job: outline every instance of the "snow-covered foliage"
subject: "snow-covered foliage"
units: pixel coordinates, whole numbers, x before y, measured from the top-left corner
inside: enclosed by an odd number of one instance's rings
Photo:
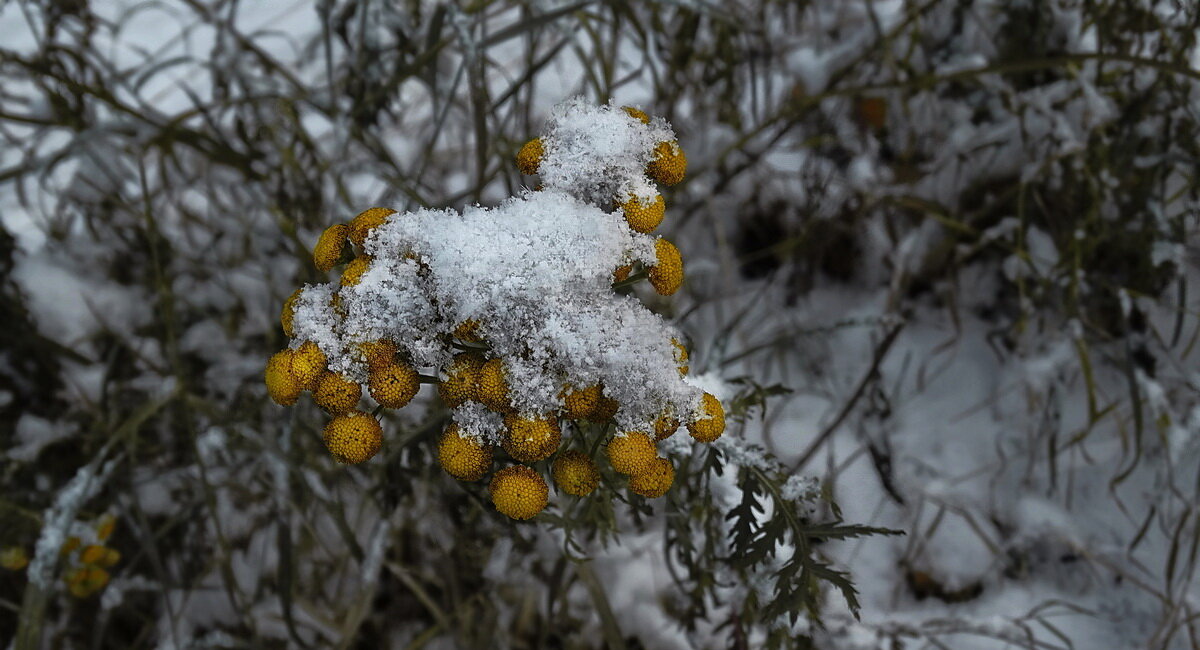
[[[1197,494],[1196,253],[1200,4],[1179,0],[849,0],[842,2],[402,2],[335,0],[306,4],[211,2],[13,2],[0,3],[0,301],[6,314],[0,378],[0,644],[123,647],[552,647],[561,646],[889,648],[1179,648],[1195,646]],[[448,480],[436,464],[437,437],[447,424],[496,418],[479,403],[446,410],[428,383],[405,409],[384,413],[387,442],[374,462],[348,469],[325,458],[319,412],[305,401],[286,412],[264,399],[262,359],[289,344],[279,331],[278,306],[299,285],[315,309],[326,278],[312,267],[311,246],[325,228],[371,205],[388,205],[430,228],[401,235],[420,246],[526,200],[590,205],[610,216],[622,191],[646,200],[650,190],[619,170],[521,177],[511,159],[565,98],[583,95],[586,105],[635,105],[668,119],[691,161],[686,181],[663,192],[670,216],[658,231],[687,254],[688,280],[670,301],[635,281],[603,285],[612,301],[640,300],[691,352],[689,381],[725,404],[730,430],[711,446],[677,435],[659,447],[676,464],[676,484],[662,500],[644,502],[607,471],[598,487],[611,499],[558,497],[535,524],[509,525],[472,485]],[[407,331],[411,354],[444,355],[443,335],[454,319],[491,304],[473,283],[453,310],[422,314],[435,329]],[[391,258],[360,285],[398,277],[393,290],[426,289],[419,264]],[[85,545],[120,551],[105,584],[82,568]],[[858,524],[905,531],[841,541]],[[105,512],[119,523],[104,545],[95,530]],[[463,249],[451,262],[472,271],[484,257]],[[590,278],[593,256],[580,255],[567,271]],[[833,578],[805,590],[798,578],[817,571]],[[82,540],[55,562],[52,541]],[[545,160],[564,154],[547,130]],[[627,134],[646,131],[614,110]],[[80,493],[76,476],[104,475]],[[563,335],[567,319],[536,324]]]

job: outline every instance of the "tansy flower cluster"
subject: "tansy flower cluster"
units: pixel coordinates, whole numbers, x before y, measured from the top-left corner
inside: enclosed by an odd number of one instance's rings
[[[421,383],[431,383],[452,417],[436,448],[444,471],[465,482],[489,478],[489,492],[497,510],[515,519],[530,519],[548,504],[548,472],[561,492],[582,497],[597,488],[602,476],[593,456],[578,450],[584,431],[616,431],[602,448],[591,445],[642,497],[662,497],[675,479],[671,462],[657,453],[656,444],[684,426],[697,441],[712,442],[725,430],[721,402],[690,383],[687,351],[678,332],[631,295],[614,291],[614,283],[628,285],[645,278],[659,295],[676,293],[685,278],[679,249],[652,233],[663,220],[666,204],[657,187],[682,181],[687,162],[667,122],[630,107],[594,106],[573,99],[554,108],[542,135],[521,147],[515,158],[521,173],[538,176],[541,184],[490,209],[471,205],[460,211],[422,209],[405,213],[375,207],[323,231],[313,250],[313,264],[323,273],[341,268],[337,281],[303,287],[285,301],[280,321],[292,344],[268,359],[265,376],[269,396],[278,404],[292,405],[308,390],[315,404],[333,416],[324,429],[325,446],[338,462],[362,463],[382,449],[383,430],[375,415],[383,408],[403,408],[418,393]]]

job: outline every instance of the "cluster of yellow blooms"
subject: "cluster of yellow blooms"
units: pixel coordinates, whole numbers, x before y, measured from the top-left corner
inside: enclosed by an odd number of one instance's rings
[[[479,322],[471,319],[459,323],[442,341],[462,349],[443,369],[436,385],[441,401],[453,410],[473,402],[503,417],[504,428],[499,446],[518,464],[499,469],[492,476],[488,491],[498,511],[516,520],[530,519],[547,506],[548,486],[541,474],[529,465],[555,457],[549,472],[561,492],[584,497],[598,486],[601,474],[593,459],[581,451],[559,449],[562,437],[561,420],[610,422],[621,406],[599,383],[584,387],[564,386],[552,412],[534,414],[519,412],[510,401],[510,375],[502,358],[491,356]],[[277,353],[267,362],[265,379],[270,398],[282,405],[293,405],[303,391],[311,391],[314,403],[334,417],[324,429],[324,441],[331,455],[342,463],[360,463],[376,455],[382,444],[382,428],[374,415],[357,409],[364,388],[357,380],[329,370],[327,357],[312,340]],[[648,498],[663,496],[675,479],[671,461],[657,455],[656,443],[672,435],[683,423],[669,410],[658,417],[651,431],[620,431],[607,443],[607,457],[613,470],[627,476],[631,491]],[[364,244],[372,230],[385,223],[394,210],[372,207],[345,224],[333,225],[323,232],[312,253],[315,266],[325,273],[344,261],[340,287],[357,285],[371,263]],[[417,394],[421,375],[401,358],[395,341],[381,340],[360,344],[356,354],[368,368],[366,388],[380,408],[401,408]],[[452,422],[440,437],[437,453],[442,469],[459,480],[476,481],[486,477],[493,463],[493,445]],[[645,269],[648,280],[660,295],[672,295],[683,283],[683,267],[678,248],[660,237],[655,243],[656,263]],[[675,141],[657,143],[644,173],[656,182],[670,185],[681,181],[686,170],[686,156]],[[664,218],[665,202],[659,193],[648,202],[634,197],[613,197],[631,230],[641,233],[651,233]],[[694,440],[710,443],[722,434],[725,424],[723,407],[713,395],[705,393],[695,414],[686,425]],[[517,165],[524,174],[537,174],[546,150],[540,137],[525,144],[516,157]],[[299,291],[284,303],[281,321],[285,333],[294,339],[293,318]],[[676,339],[671,339],[680,376],[688,373],[686,348]],[[625,107],[626,114],[647,125],[651,119],[641,110]],[[614,270],[616,282],[629,278],[633,265]],[[351,243],[360,254],[349,258]]]
[[[60,554],[67,563],[64,578],[69,593],[78,598],[86,598],[103,589],[109,581],[110,577],[108,570],[119,562],[121,555],[117,550],[105,545],[115,529],[116,519],[111,515],[103,515],[94,527],[94,543],[85,544],[78,536],[69,536],[60,548]],[[24,548],[17,545],[0,549],[0,568],[16,571],[25,569],[29,562],[29,557]]]

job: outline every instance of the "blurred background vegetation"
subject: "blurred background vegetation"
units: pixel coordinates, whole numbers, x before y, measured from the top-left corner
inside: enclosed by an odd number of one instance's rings
[[[903,647],[1195,647],[1198,382],[1191,356],[1200,326],[1191,292],[1196,256],[1200,6],[1187,0],[621,2],[320,0],[316,1],[0,2],[0,449],[0,544],[33,555],[40,531],[55,521],[91,536],[107,513],[118,523],[106,544],[121,554],[105,590],[80,599],[65,589],[71,559],[0,572],[0,636],[21,648],[244,647]],[[287,343],[276,320],[281,303],[299,283],[324,281],[308,258],[319,231],[374,204],[406,209],[495,203],[521,188],[512,157],[556,102],[573,95],[637,106],[671,121],[689,158],[689,177],[668,192],[664,234],[683,250],[689,278],[676,300],[646,300],[688,334],[696,371],[725,379],[738,425],[729,432],[781,459],[774,475],[720,474],[720,454],[702,457],[661,508],[617,502],[615,510],[557,511],[535,525],[513,525],[437,468],[430,451],[446,415],[434,397],[390,419],[382,457],[358,469],[334,465],[323,452],[317,408],[280,409],[267,401],[260,374],[267,356]],[[797,554],[846,569],[865,597],[861,621],[826,577],[788,595],[731,551],[756,541],[761,562]],[[804,522],[846,520],[907,531],[854,546],[815,526],[805,535],[771,528],[791,506],[769,493],[792,475],[818,479]],[[662,584],[637,586],[646,556],[664,557]],[[1004,494],[1035,495],[1042,512],[1004,502]],[[956,552],[981,547],[974,574]],[[974,455],[942,454],[961,436]],[[33,569],[52,572],[48,590],[30,580]],[[91,498],[61,498],[71,484]]]

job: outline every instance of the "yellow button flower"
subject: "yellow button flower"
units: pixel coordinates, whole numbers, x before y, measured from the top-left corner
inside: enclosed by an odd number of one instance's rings
[[[685,177],[687,166],[687,160],[685,154],[676,141],[661,142],[656,145],[651,161],[647,167],[647,173],[653,180],[668,185],[673,185],[681,181]]]
[[[631,197],[620,205],[629,226],[632,230],[641,233],[648,233],[654,230],[662,222],[665,212],[665,202],[661,194],[656,194],[653,200],[645,203],[636,197]]]
[[[369,341],[358,344],[358,350],[367,364],[369,369],[375,369],[391,365],[396,362],[396,355],[398,350],[396,344],[392,340],[380,339],[382,340]]]
[[[264,378],[268,393],[271,399],[278,404],[285,406],[289,406],[295,403],[303,389],[302,383],[294,375],[291,368],[294,353],[290,350],[285,350],[272,355],[268,360],[264,374]]]
[[[672,337],[671,342],[675,348],[674,357],[678,367],[681,376],[686,376],[689,371],[689,354],[686,348],[678,339]]]
[[[366,255],[362,255],[351,260],[346,266],[342,273],[340,280],[340,286],[353,286],[361,282],[362,277],[369,269],[372,257]]]
[[[629,487],[635,493],[647,498],[657,498],[663,496],[669,489],[673,483],[675,472],[673,465],[668,459],[659,457],[652,460],[646,471],[632,476],[629,481]]]
[[[619,473],[630,475],[637,475],[648,470],[652,461],[657,457],[657,451],[654,443],[646,433],[638,431],[633,431],[614,436],[607,445],[607,454],[612,468]]]
[[[701,405],[702,415],[687,425],[689,432],[694,439],[700,442],[709,443],[720,437],[725,429],[725,416],[723,407],[718,399],[710,393],[704,393]]]
[[[388,216],[395,214],[395,210],[379,207],[374,207],[366,210],[357,215],[348,225],[348,237],[360,251],[364,250],[365,242],[371,231],[386,222]]]
[[[361,398],[362,390],[360,384],[341,375],[327,370],[322,373],[313,392],[313,400],[316,405],[332,415],[339,415],[345,413],[355,408]]]
[[[280,321],[285,335],[290,338],[294,338],[295,334],[294,329],[294,316],[295,306],[304,288],[298,288],[285,301],[282,308],[280,316]]]
[[[516,156],[516,164],[520,172],[525,175],[533,175],[537,173],[541,161],[544,155],[544,146],[541,138],[534,138],[523,145]]]
[[[357,410],[334,417],[324,428],[324,441],[329,452],[339,463],[356,464],[361,463],[373,457],[382,446],[382,427],[374,416]]]
[[[597,467],[592,459],[582,452],[570,450],[558,455],[552,466],[552,477],[559,490],[575,496],[584,496],[592,492],[599,484],[600,475]]]
[[[628,279],[633,267],[632,263],[616,268],[613,273],[614,282],[622,282]]]
[[[650,283],[659,295],[671,295],[677,291],[682,284],[684,275],[682,258],[678,249],[672,243],[660,237],[655,243],[656,253],[656,264],[650,268],[648,274]]]
[[[531,518],[543,510],[548,503],[548,487],[544,479],[535,470],[523,465],[515,465],[499,470],[494,476],[489,486],[492,501],[499,512],[513,519],[524,520]]]
[[[485,406],[494,411],[503,413],[511,410],[509,402],[509,389],[502,360],[498,358],[493,358],[484,363],[477,374],[477,394],[476,399]]]
[[[446,371],[447,377],[438,384],[438,392],[445,405],[450,408],[455,408],[468,401],[476,398],[477,391],[478,373],[484,364],[484,360],[479,354],[472,352],[465,352],[455,356],[450,366]]]
[[[335,224],[323,231],[313,249],[313,261],[317,269],[323,272],[327,272],[335,266],[341,257],[349,234],[349,227],[345,224]]]
[[[457,325],[453,331],[452,336],[463,342],[470,343],[482,343],[483,339],[478,332],[480,324],[478,320],[472,319],[467,319]]]
[[[640,121],[644,124],[649,124],[650,118],[644,111],[630,106],[623,106],[622,110],[632,117]]]
[[[617,400],[601,394],[594,410],[589,414],[588,419],[594,422],[601,423],[606,422],[614,417],[620,406]]]
[[[438,449],[438,459],[441,466],[447,473],[459,480],[466,481],[477,481],[485,475],[492,462],[492,452],[491,447],[470,437],[462,435],[461,430],[456,423],[451,423],[440,438]]]
[[[291,374],[300,384],[304,390],[313,390],[322,373],[326,368],[327,357],[313,341],[305,341],[302,345],[292,351],[290,359],[290,368]]]
[[[580,420],[587,418],[593,413],[598,405],[602,395],[601,387],[597,384],[582,389],[572,390],[567,386],[562,395],[564,416],[569,419]]]
[[[401,408],[408,404],[419,390],[419,379],[418,374],[413,368],[397,363],[370,370],[368,384],[371,396],[378,403],[386,408]]]
[[[506,430],[502,445],[506,452],[519,462],[530,463],[547,458],[556,451],[561,440],[561,430],[555,417],[549,416],[531,419],[509,414],[504,418]]]
[[[679,420],[665,412],[657,417],[654,423],[655,436],[657,442],[667,439],[677,431],[681,424]]]

